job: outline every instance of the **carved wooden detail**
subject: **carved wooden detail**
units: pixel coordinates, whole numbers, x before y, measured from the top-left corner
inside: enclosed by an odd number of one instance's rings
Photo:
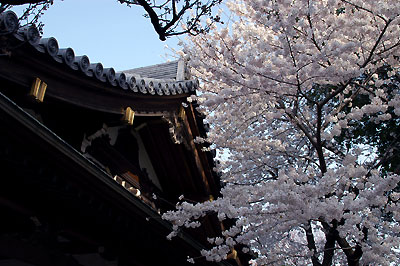
[[[40,78],[36,78],[33,83],[29,94],[35,98],[38,102],[43,102],[44,96],[47,88],[47,84],[39,79]]]
[[[183,121],[183,116],[185,115],[183,107],[178,114],[175,112],[168,115],[163,116],[163,120],[167,122],[169,127],[169,133],[172,140],[174,144],[182,144],[184,145],[186,149],[190,150],[190,144],[188,143],[188,139],[186,130]]]

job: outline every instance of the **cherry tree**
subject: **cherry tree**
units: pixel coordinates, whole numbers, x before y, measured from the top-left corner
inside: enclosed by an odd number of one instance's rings
[[[400,265],[400,218],[399,203],[400,194],[395,190],[400,179],[398,175],[382,171],[381,163],[391,157],[400,137],[399,130],[390,133],[397,143],[386,147],[386,152],[379,157],[370,143],[352,143],[351,130],[356,123],[359,128],[363,120],[378,124],[393,120],[400,126],[400,97],[398,72],[400,53],[400,3],[396,0],[278,0],[235,0],[226,5],[234,14],[226,28],[218,28],[210,24],[211,30],[207,35],[192,36],[184,49],[193,73],[202,81],[202,95],[189,99],[199,101],[211,127],[207,139],[197,139],[209,143],[224,154],[217,170],[221,172],[224,185],[220,198],[196,204],[183,201],[177,204],[177,209],[162,216],[173,223],[175,229],[168,237],[174,237],[182,227],[197,227],[205,215],[216,214],[222,223],[227,219],[234,221],[232,226],[225,228],[220,236],[208,239],[214,248],[200,252],[209,260],[221,261],[236,248],[240,247],[254,256],[252,263],[259,265]],[[351,145],[342,145],[344,131],[346,140]]]

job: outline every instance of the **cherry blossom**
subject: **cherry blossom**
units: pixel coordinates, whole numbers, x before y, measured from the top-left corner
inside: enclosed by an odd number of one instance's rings
[[[346,130],[350,132],[355,121],[367,118],[376,123],[393,119],[392,114],[400,115],[400,91],[388,89],[397,74],[400,52],[400,3],[396,0],[318,0],[236,0],[226,4],[234,15],[224,29],[213,27],[207,35],[192,36],[184,48],[192,73],[200,79],[202,93],[195,100],[199,102],[208,122],[212,125],[206,140],[224,153],[216,170],[221,172],[224,185],[219,198],[195,204],[186,202],[178,203],[175,210],[166,213],[162,216],[174,224],[173,237],[179,228],[200,226],[201,217],[214,213],[222,223],[228,218],[235,223],[221,232],[221,236],[208,239],[214,248],[200,252],[208,259],[218,261],[226,258],[233,249],[244,246],[241,251],[254,253],[253,265],[400,265],[400,228],[399,193],[394,191],[400,179],[395,173],[383,174],[380,167],[381,158],[370,144],[342,146],[337,138]],[[390,67],[387,78],[379,78],[378,71]],[[355,101],[364,95],[368,99],[361,105]],[[388,146],[387,157],[392,152]]]

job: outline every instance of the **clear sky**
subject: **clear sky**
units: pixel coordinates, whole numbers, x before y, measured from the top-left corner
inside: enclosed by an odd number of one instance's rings
[[[143,17],[144,11],[141,7],[137,6],[128,7],[117,2],[117,0],[55,0],[55,2],[44,14],[40,20],[45,24],[43,37],[55,37],[58,41],[59,47],[62,48],[72,47],[76,56],[86,54],[89,58],[91,63],[101,62],[104,67],[113,67],[118,71],[166,62],[168,59],[173,60],[173,52],[165,48],[166,45],[178,49],[177,43],[179,41],[177,37],[173,37],[164,42],[160,41],[149,20]],[[18,14],[21,12],[14,10]]]

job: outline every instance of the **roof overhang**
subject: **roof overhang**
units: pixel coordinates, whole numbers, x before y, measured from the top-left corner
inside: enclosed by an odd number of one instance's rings
[[[147,78],[127,71],[118,73],[111,67],[105,69],[101,63],[91,63],[87,55],[76,56],[72,48],[60,48],[56,39],[52,37],[48,38],[41,38],[37,29],[33,26],[18,28],[18,21],[8,24],[16,27],[9,26],[0,38],[0,49],[2,53],[0,59],[1,77],[12,82],[29,89],[36,78],[47,84],[47,88],[45,98],[53,98],[91,109],[109,113],[121,113],[123,108],[130,107],[138,114],[161,113],[165,111],[177,110],[182,101],[195,92],[198,85],[198,80],[182,80]],[[12,20],[17,18],[13,12],[9,11],[2,14],[3,19]]]

